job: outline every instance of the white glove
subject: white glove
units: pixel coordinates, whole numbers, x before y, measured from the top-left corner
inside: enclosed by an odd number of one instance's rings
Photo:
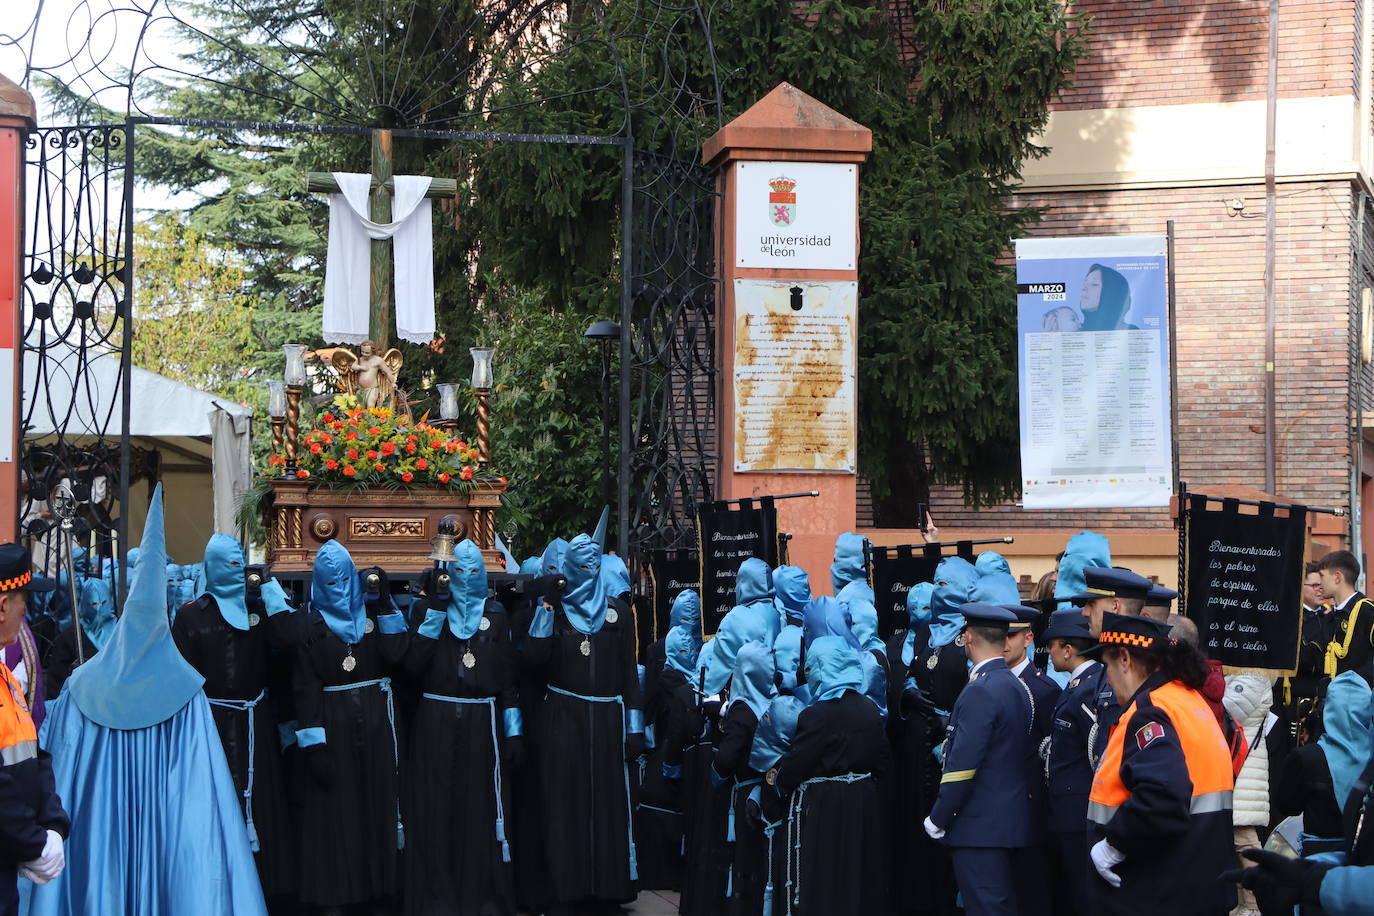
[[[1119,888],[1122,882],[1119,875],[1113,871],[1113,867],[1124,861],[1125,856],[1109,844],[1107,840],[1103,839],[1097,842],[1090,851],[1090,857],[1097,872],[1112,888]]]
[[[929,816],[924,819],[924,828],[929,837],[935,840],[942,839],[945,835],[946,831],[935,824]]]
[[[62,836],[49,828],[43,850],[39,857],[31,861],[22,863],[24,869],[32,875],[36,883],[43,884],[56,878],[65,868],[65,859]]]

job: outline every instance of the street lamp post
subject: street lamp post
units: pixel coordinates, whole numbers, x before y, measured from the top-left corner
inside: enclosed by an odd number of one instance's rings
[[[618,323],[608,320],[600,320],[590,326],[584,334],[584,338],[597,341],[600,346],[601,356],[602,417],[602,482],[603,504],[609,506],[612,502],[612,476],[610,462],[610,427],[611,407],[610,384],[610,348],[612,344],[620,342],[621,328]]]

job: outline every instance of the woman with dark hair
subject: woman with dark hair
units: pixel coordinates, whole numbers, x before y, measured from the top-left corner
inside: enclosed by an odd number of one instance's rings
[[[1123,275],[1114,269],[1101,264],[1093,264],[1085,276],[1080,297],[1080,308],[1083,318],[1079,331],[1137,330],[1136,326],[1125,323],[1125,318],[1131,307],[1131,292],[1129,283]]]
[[[1233,856],[1231,802],[1234,784],[1231,757],[1214,714],[1198,692],[1208,674],[1202,655],[1188,643],[1170,638],[1167,626],[1147,618],[1109,614],[1105,614],[1098,644],[1081,654],[1102,657],[1107,678],[1123,708],[1095,776],[1088,804],[1088,842],[1092,866],[1083,911],[1106,914],[1171,912],[1196,916],[1220,916],[1230,911],[1236,902],[1235,888],[1217,879],[1231,865]]]

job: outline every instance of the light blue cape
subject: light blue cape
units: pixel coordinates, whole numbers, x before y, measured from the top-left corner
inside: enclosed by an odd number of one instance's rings
[[[861,691],[864,679],[859,651],[838,636],[821,636],[808,645],[806,657],[806,673],[808,685],[813,698],[813,704],[837,698],[847,690]]]
[[[243,631],[249,630],[248,611],[246,601],[245,553],[236,539],[226,534],[218,533],[212,536],[207,545],[204,556],[205,590],[197,598],[207,594],[214,598],[223,619],[233,628]]]
[[[753,711],[757,720],[761,719],[769,703],[777,693],[775,682],[775,665],[771,647],[761,642],[751,641],[740,648],[736,656],[735,667],[731,683],[732,698],[730,703],[741,702]]]
[[[105,647],[93,658],[73,672],[64,689],[84,717],[101,726],[117,729],[140,729],[168,720],[200,692],[204,679],[180,655],[171,637],[167,611],[165,577],[166,558],[163,525],[162,485],[156,487],[144,527],[142,547],[122,613]]]
[[[782,629],[774,643],[775,665],[780,676],[782,689],[794,691],[799,688],[799,672],[802,644],[802,627],[798,624],[789,624]],[[805,689],[804,683],[799,689]]]
[[[1338,808],[1343,808],[1354,784],[1369,761],[1371,724],[1370,719],[1371,689],[1365,680],[1353,670],[1338,674],[1329,685],[1322,715],[1324,731],[1317,741],[1324,753],[1329,767]]]
[[[1011,576],[1011,571],[1007,560],[999,553],[995,551],[985,551],[976,556],[975,567],[980,574],[985,576],[994,573],[1004,573]]]
[[[862,645],[852,628],[852,619],[848,606],[837,599],[827,596],[822,596],[811,599],[803,614],[803,644],[807,654],[815,640],[828,636],[837,636],[857,651],[862,650]]]
[[[852,532],[845,532],[838,537],[835,545],[834,558],[830,571],[833,593],[837,597],[845,586],[854,580],[867,579],[864,558],[864,538]]]
[[[906,602],[908,617],[908,625],[901,652],[903,665],[908,667],[914,659],[915,641],[921,625],[930,621],[932,616],[931,603],[935,586],[931,583],[922,582],[915,585],[908,591]]]
[[[1108,538],[1087,530],[1069,538],[1063,557],[1060,561],[1054,597],[1058,600],[1060,608],[1073,607],[1068,598],[1085,592],[1086,584],[1083,572],[1086,567],[1110,568],[1112,564]]]
[[[623,559],[616,554],[607,554],[602,556],[600,572],[603,586],[608,597],[618,597],[631,591],[631,583],[629,571]]]
[[[566,619],[578,632],[589,635],[600,631],[608,609],[608,595],[601,573],[602,554],[600,546],[592,536],[581,533],[571,541],[563,557],[561,573],[568,582],[561,601]]]
[[[483,557],[480,548],[468,538],[455,547],[455,561],[445,562],[444,567],[450,572],[450,597],[447,609],[448,626],[453,635],[460,639],[469,639],[477,630],[484,613],[488,594],[488,580]]]
[[[798,696],[780,695],[772,699],[756,730],[750,754],[749,767],[757,772],[765,772],[777,764],[786,753],[795,734],[798,717],[806,705]]]
[[[702,647],[697,667],[705,670],[706,694],[713,695],[720,692],[730,680],[738,650],[746,643],[756,640],[772,646],[780,630],[779,619],[772,602],[773,596],[769,566],[762,560],[750,557],[741,564],[736,581],[737,604],[725,615],[714,637]]]
[[[357,645],[364,636],[366,624],[365,604],[355,565],[348,551],[336,541],[331,540],[322,545],[317,552],[313,563],[310,596],[311,607],[320,614],[329,629],[347,645]]]
[[[103,579],[88,578],[81,581],[80,594],[80,619],[82,630],[92,643],[97,651],[102,650],[110,638],[117,619],[109,586]]]
[[[863,648],[870,651],[882,652],[885,646],[878,634],[878,615],[874,602],[874,592],[865,580],[855,580],[844,586],[837,598],[848,607],[851,619],[851,627]]]
[[[1020,604],[1020,596],[1017,584],[1010,573],[996,572],[981,577],[969,592],[968,601],[1001,606]]]

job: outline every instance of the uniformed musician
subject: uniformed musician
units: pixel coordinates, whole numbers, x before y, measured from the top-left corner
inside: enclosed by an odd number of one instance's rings
[[[1070,677],[1055,706],[1047,771],[1049,815],[1048,827],[1056,854],[1058,887],[1055,892],[1062,912],[1073,915],[1081,912],[1085,892],[1087,853],[1085,820],[1089,793],[1097,758],[1093,753],[1098,711],[1103,693],[1112,694],[1102,664],[1079,654],[1094,644],[1085,618],[1075,609],[1055,612],[1043,636],[1053,668]]]
[[[1082,654],[1102,658],[1108,680],[1124,708],[1094,777],[1088,805],[1087,838],[1091,863],[1084,910],[1102,914],[1186,914],[1193,916],[1224,916],[1236,903],[1234,886],[1217,880],[1233,860],[1231,808],[1233,780],[1230,754],[1214,714],[1198,692],[1208,675],[1202,656],[1186,642],[1170,639],[1167,627],[1149,618],[1108,613],[1103,617],[1099,643]]]
[[[996,605],[969,603],[960,607],[966,621],[965,648],[972,664],[968,683],[956,703],[949,723],[944,772],[936,802],[924,825],[929,836],[944,841],[952,851],[955,874],[968,916],[1004,916],[1018,913],[1017,851],[1037,842],[1042,826],[1032,815],[1037,800],[1031,777],[1035,765],[1030,690],[1009,671],[1003,654],[1008,626],[1016,615]]]

